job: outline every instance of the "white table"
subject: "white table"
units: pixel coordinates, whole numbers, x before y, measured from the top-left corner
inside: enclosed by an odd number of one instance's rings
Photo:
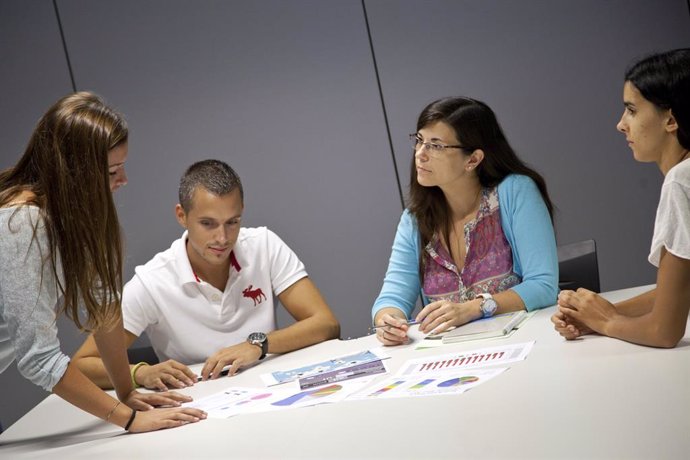
[[[509,364],[510,370],[462,395],[344,402],[285,411],[243,415],[223,420],[211,419],[172,430],[133,435],[90,416],[51,395],[0,435],[0,459],[51,458],[119,459],[124,458],[464,458],[686,458],[690,458],[690,326],[678,348],[666,350],[644,347],[605,337],[591,336],[568,343],[555,333],[549,320],[554,307],[540,311],[510,338],[461,343],[430,350],[414,350],[414,345],[387,349],[393,357],[388,362],[392,374],[408,358],[537,340],[526,361]],[[373,336],[348,341],[335,340],[272,359],[233,378],[199,384],[184,391],[196,398],[212,394],[233,385],[260,387],[259,373],[287,369],[378,346]],[[606,297],[615,302],[648,289],[642,287],[607,293]]]

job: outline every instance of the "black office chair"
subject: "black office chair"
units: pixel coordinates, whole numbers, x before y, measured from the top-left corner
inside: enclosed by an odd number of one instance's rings
[[[557,248],[559,267],[559,289],[566,289],[575,290],[581,287],[596,292],[600,292],[600,284],[595,240],[591,239],[583,241],[562,245]]]
[[[144,347],[131,348],[127,350],[128,358],[130,363],[134,364],[142,362],[145,362],[151,365],[159,363],[159,360],[152,347],[150,346],[142,346]]]

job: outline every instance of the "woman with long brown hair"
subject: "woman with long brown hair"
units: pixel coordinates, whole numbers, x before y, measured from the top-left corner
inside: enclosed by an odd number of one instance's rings
[[[177,393],[142,394],[133,389],[123,341],[124,335],[120,312],[120,296],[122,288],[122,247],[119,222],[111,193],[127,182],[124,166],[127,155],[128,130],[123,117],[90,92],[79,92],[60,99],[40,119],[21,158],[16,165],[0,173],[0,373],[15,359],[20,373],[29,380],[95,416],[134,432],[150,431],[197,421],[206,416],[202,411],[188,408],[151,409],[157,405],[178,406],[189,398]],[[57,337],[56,315],[63,312],[81,329],[93,331],[100,351],[116,390],[118,399],[112,398],[87,379],[60,349]]]
[[[441,332],[479,318],[522,309],[531,310],[553,305],[556,299],[558,272],[555,238],[551,218],[553,208],[543,178],[520,159],[510,146],[492,110],[482,102],[464,97],[452,97],[438,100],[428,105],[419,116],[416,132],[410,135],[414,151],[412,159],[408,209],[403,214],[398,227],[388,268],[381,292],[372,309],[373,322],[378,326],[377,337],[385,346],[407,342],[407,319],[411,317],[420,292],[425,305],[416,317],[422,333]]]

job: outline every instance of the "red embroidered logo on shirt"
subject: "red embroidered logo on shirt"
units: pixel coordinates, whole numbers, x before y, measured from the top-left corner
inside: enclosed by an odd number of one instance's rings
[[[250,298],[253,300],[255,306],[259,305],[263,300],[266,300],[266,296],[263,292],[261,288],[252,289],[253,285],[248,285],[250,286],[246,288],[242,291],[243,293],[243,297]]]

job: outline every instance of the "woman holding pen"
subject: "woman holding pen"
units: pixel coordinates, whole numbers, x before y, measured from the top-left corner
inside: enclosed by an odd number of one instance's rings
[[[626,73],[623,94],[624,112],[616,127],[626,138],[636,161],[656,163],[664,177],[648,261],[658,268],[655,289],[634,298],[615,304],[588,290],[562,291],[558,298],[559,310],[552,318],[556,330],[567,339],[574,339],[584,334],[595,332],[639,344],[658,347],[675,347],[684,336],[690,305],[690,49],[686,48],[653,55],[634,64]]]
[[[187,408],[152,409],[154,405],[177,406],[191,398],[175,393],[142,394],[133,389],[125,352],[120,311],[120,295],[122,284],[122,249],[119,223],[111,193],[127,182],[124,167],[127,156],[128,131],[124,119],[93,93],[79,92],[60,99],[41,117],[24,153],[16,165],[0,173],[0,373],[15,359],[20,373],[31,381],[95,416],[133,432],[140,432],[178,426],[205,418],[203,411]],[[100,351],[116,390],[118,400],[109,396],[83,375],[60,349],[57,336],[56,315],[63,311],[79,328],[93,331]]]
[[[497,313],[541,308],[551,305],[556,301],[558,274],[555,238],[551,219],[552,207],[543,178],[520,159],[510,146],[492,110],[483,102],[463,97],[439,99],[427,106],[419,116],[416,132],[410,135],[413,149],[408,209],[402,215],[395,238],[388,268],[380,294],[371,311],[378,338],[384,345],[395,345],[407,342],[408,321],[421,291],[425,305],[415,318],[424,333],[437,332]]]

